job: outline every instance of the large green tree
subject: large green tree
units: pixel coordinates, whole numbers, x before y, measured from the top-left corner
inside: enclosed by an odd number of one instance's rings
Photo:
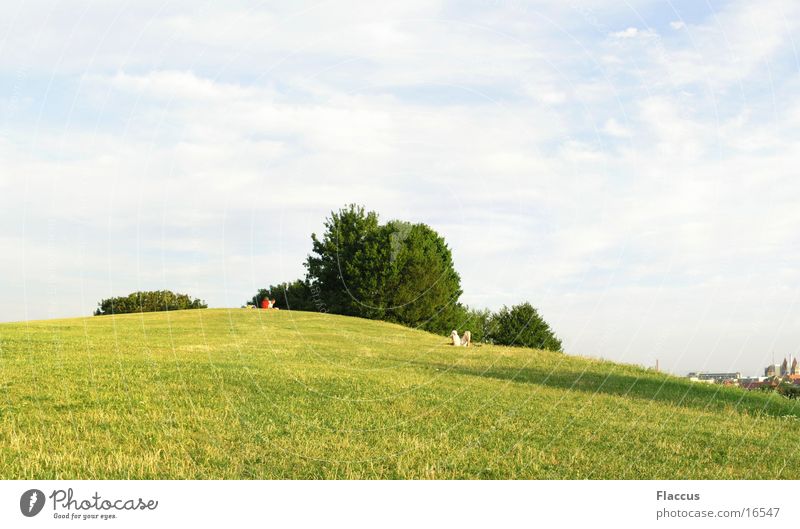
[[[412,326],[439,332],[447,332],[455,315],[459,313],[458,299],[462,293],[459,274],[455,270],[450,250],[442,237],[425,224],[412,224],[400,221],[391,221],[383,227],[384,234],[382,239],[389,249],[389,259],[384,264],[384,297],[386,301],[388,319]]]
[[[443,238],[427,225],[395,221],[381,225],[377,214],[354,204],[331,214],[325,223],[325,232],[321,238],[312,233],[312,253],[306,261],[308,285],[318,305],[317,310],[375,319],[384,319],[437,332],[446,332],[455,311],[459,309],[458,300],[461,294],[460,278],[454,268],[451,253]]]
[[[324,222],[326,230],[321,239],[312,233],[312,254],[306,259],[307,279],[313,294],[319,301],[322,310],[338,314],[376,318],[383,316],[384,303],[380,300],[383,293],[382,286],[385,274],[384,266],[386,247],[381,242],[382,233],[376,212],[365,212],[363,207],[352,204],[334,213]]]

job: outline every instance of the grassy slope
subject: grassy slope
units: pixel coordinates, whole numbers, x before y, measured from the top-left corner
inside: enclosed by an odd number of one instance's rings
[[[710,478],[793,478],[800,463],[799,408],[780,397],[688,382],[633,367],[532,350],[488,346],[466,349],[447,347],[447,339],[389,324],[321,314],[236,309],[129,315],[0,325],[0,478]]]

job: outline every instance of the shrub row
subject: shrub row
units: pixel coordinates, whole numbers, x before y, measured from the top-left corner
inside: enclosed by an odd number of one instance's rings
[[[199,299],[192,299],[189,295],[176,293],[167,290],[159,291],[138,291],[125,296],[108,298],[100,301],[94,315],[102,315],[147,312],[207,308],[207,304]]]

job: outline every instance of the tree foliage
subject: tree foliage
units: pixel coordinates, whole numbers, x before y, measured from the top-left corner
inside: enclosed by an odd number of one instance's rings
[[[176,293],[167,290],[159,291],[137,291],[126,296],[114,297],[101,300],[94,314],[101,315],[178,310],[207,308],[207,304],[199,299],[192,299],[189,295]]]
[[[392,321],[437,332],[442,332],[458,307],[458,299],[461,295],[460,278],[454,267],[451,253],[443,238],[427,225],[396,221],[381,225],[376,212],[367,212],[363,207],[351,205],[331,214],[325,223],[325,232],[321,238],[312,233],[312,254],[308,256],[306,263],[308,285],[324,309],[333,313]]]
[[[509,308],[504,306],[501,310],[492,317],[489,323],[489,340],[493,343],[503,345],[510,345],[557,351],[562,351],[562,344],[535,308],[530,303],[526,302]]]
[[[380,242],[381,232],[377,214],[373,212],[365,212],[363,207],[352,205],[331,214],[324,223],[326,230],[321,239],[312,233],[312,254],[306,259],[307,280],[328,312],[352,316],[377,317],[382,315],[383,304],[379,301],[382,294],[381,283],[383,279],[384,246]]]
[[[325,312],[390,321],[446,335],[455,330],[460,334],[469,329],[473,341],[539,348],[561,351],[561,342],[531,304],[525,303],[501,310],[494,315],[491,311],[470,308],[458,302],[462,292],[450,249],[444,239],[427,224],[393,220],[381,225],[378,214],[363,207],[352,204],[332,213],[324,222],[325,231],[322,235],[312,234],[312,251],[305,260],[306,277],[291,283],[283,283],[260,290],[251,300],[258,307],[264,298],[277,300],[277,308]]]
[[[786,381],[782,381],[775,389],[779,394],[784,396],[790,399],[800,399],[800,386],[795,385],[790,382]]]
[[[291,283],[286,282],[275,285],[271,285],[265,289],[260,289],[257,294],[253,297],[252,302],[256,307],[260,307],[263,300],[266,299],[275,300],[275,307],[285,310],[313,311],[317,310],[310,288],[306,281],[302,280],[297,280]]]
[[[380,238],[388,248],[389,258],[384,264],[382,283],[387,319],[415,327],[437,332],[448,332],[449,322],[461,312],[457,301],[461,294],[460,277],[455,270],[451,253],[443,238],[426,224],[411,224],[393,220],[383,227],[384,235]]]
[[[471,309],[467,307],[465,311],[465,317],[458,330],[461,332],[468,329],[471,333],[473,341],[480,342],[488,342],[490,337],[490,329],[492,314],[490,310],[486,309]]]

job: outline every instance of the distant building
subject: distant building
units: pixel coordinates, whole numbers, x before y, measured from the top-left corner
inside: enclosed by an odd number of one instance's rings
[[[695,382],[711,384],[715,384],[715,381],[712,379],[700,379],[696,376],[691,375],[693,376],[687,376],[687,377],[690,381]]]
[[[715,373],[691,372],[687,376],[690,380],[697,381],[722,384],[723,383],[738,382],[741,377],[741,372]]]
[[[764,375],[767,377],[785,377],[795,375],[800,375],[800,364],[796,358],[794,358],[790,355],[789,359],[784,358],[782,362],[783,363],[770,365],[764,368]]]

